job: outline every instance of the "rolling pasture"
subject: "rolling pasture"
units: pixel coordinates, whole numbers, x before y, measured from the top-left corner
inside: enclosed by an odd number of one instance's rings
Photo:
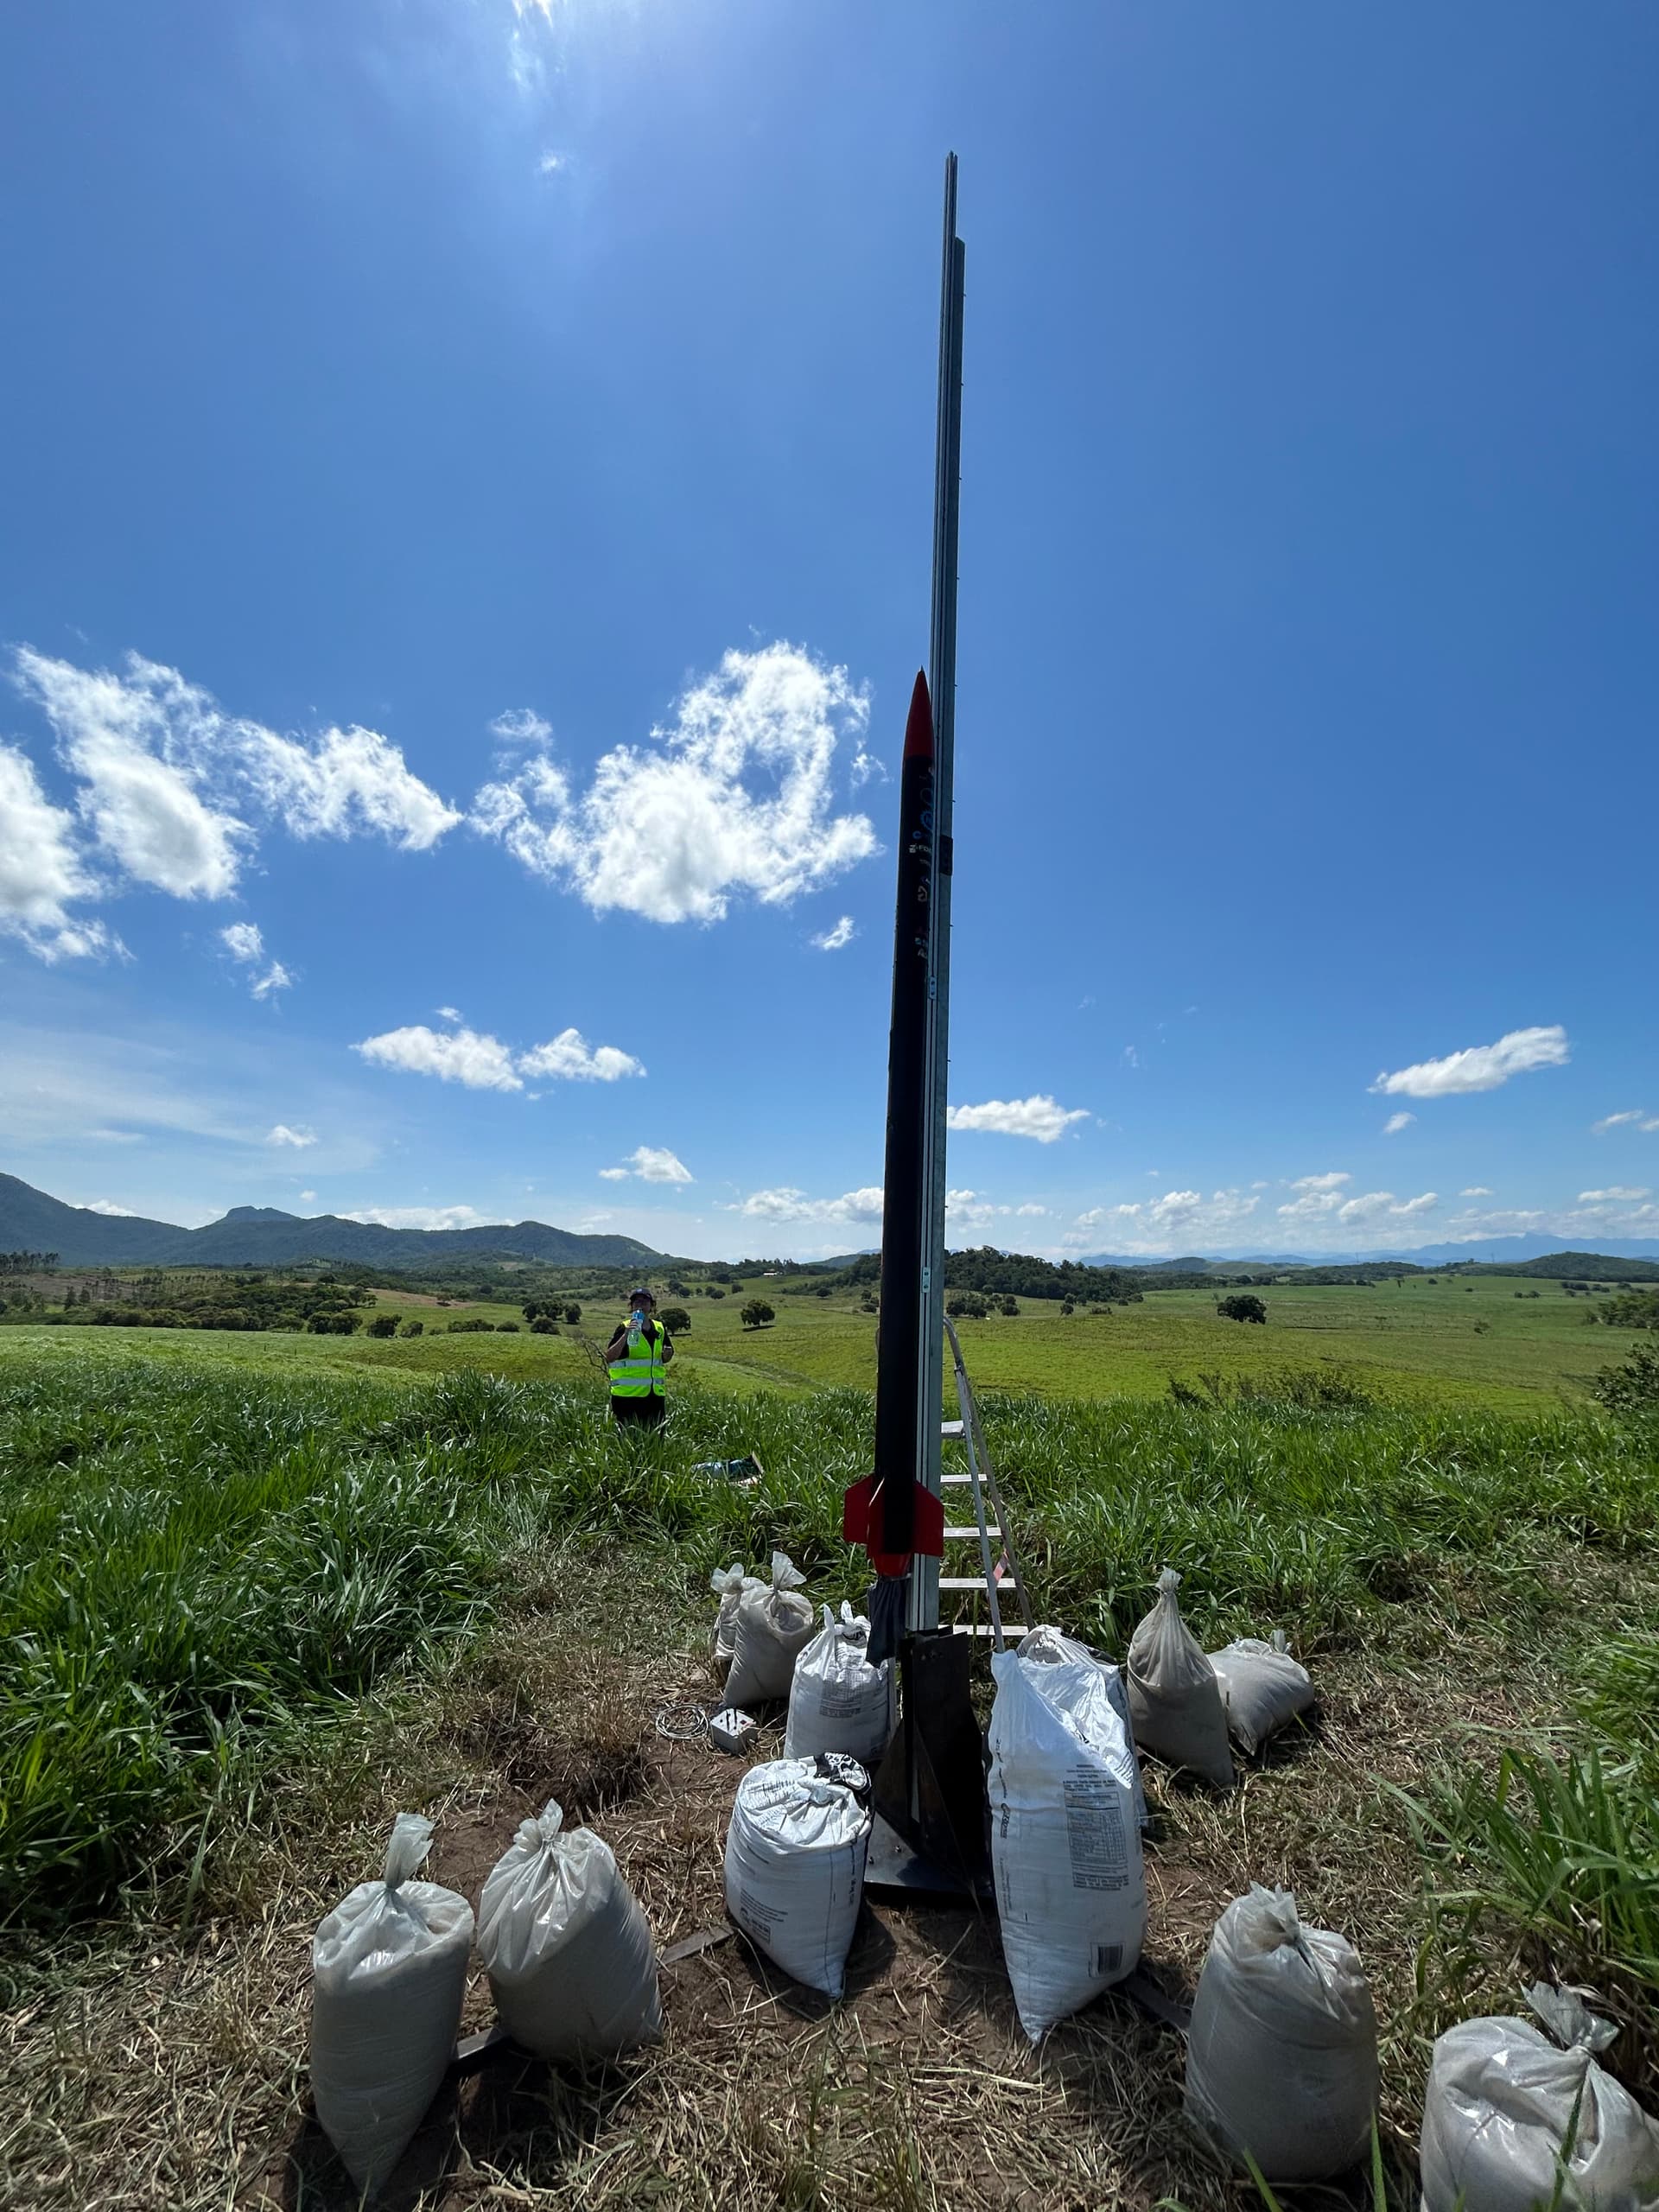
[[[1584,1403],[1595,1371],[1619,1352],[1624,1338],[1588,1321],[1592,1302],[1532,1278],[1448,1276],[1361,1286],[1281,1285],[1262,1290],[1270,1317],[1263,1327],[1217,1318],[1215,1292],[1153,1289],[1140,1304],[1063,1316],[1058,1301],[1022,1298],[1018,1316],[958,1324],[975,1386],[1071,1398],[1165,1396],[1173,1379],[1202,1390],[1205,1376],[1259,1384],[1287,1370],[1338,1373],[1380,1402],[1527,1411],[1555,1402]],[[563,1324],[558,1336],[530,1335],[512,1303],[414,1299],[391,1283],[380,1286],[372,1312],[423,1322],[422,1336],[385,1339],[185,1331],[0,1329],[0,1372],[8,1357],[120,1357],[138,1344],[163,1361],[214,1359],[286,1373],[384,1371],[425,1376],[468,1368],[517,1379],[576,1382],[596,1373],[596,1356],[615,1319],[616,1299],[580,1291],[582,1340]],[[751,1281],[723,1300],[689,1300],[693,1328],[679,1340],[675,1377],[721,1389],[874,1389],[875,1319],[844,1293],[820,1299],[810,1275]],[[774,1306],[776,1322],[759,1331],[741,1326],[740,1307],[757,1293]],[[491,1333],[448,1334],[453,1320],[488,1319]],[[494,1325],[512,1321],[519,1332],[499,1336]]]

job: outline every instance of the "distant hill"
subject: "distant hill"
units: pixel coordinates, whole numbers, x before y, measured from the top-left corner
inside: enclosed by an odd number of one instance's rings
[[[563,1266],[625,1267],[658,1264],[667,1256],[628,1236],[578,1234],[534,1222],[444,1230],[391,1229],[327,1215],[304,1218],[272,1208],[234,1207],[220,1219],[194,1230],[132,1216],[115,1216],[68,1205],[11,1176],[0,1173],[0,1250],[28,1249],[55,1252],[66,1266],[280,1266],[310,1261],[345,1262],[395,1269],[429,1266],[455,1258],[512,1257]]]
[[[1156,1271],[1192,1273],[1219,1266],[1230,1268],[1351,1266],[1376,1263],[1406,1263],[1433,1269],[1464,1262],[1519,1271],[1518,1264],[1561,1256],[1586,1262],[1597,1257],[1659,1262],[1659,1239],[1608,1240],[1596,1255],[1553,1253],[1548,1237],[1512,1236],[1457,1243],[1432,1244],[1411,1249],[1387,1249],[1339,1255],[1331,1254],[1239,1252],[1211,1255],[1209,1260],[1149,1261],[1145,1257],[1103,1253],[1086,1256],[1084,1265],[1133,1268],[1147,1274]],[[1595,1274],[1597,1270],[1586,1265],[1567,1272]],[[1612,1279],[1610,1270],[1601,1269],[1605,1279]]]

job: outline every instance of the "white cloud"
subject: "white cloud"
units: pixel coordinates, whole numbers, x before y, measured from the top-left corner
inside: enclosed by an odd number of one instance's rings
[[[99,957],[120,947],[102,924],[71,918],[69,906],[95,896],[99,887],[86,872],[75,846],[73,817],[50,803],[40,785],[33,764],[20,750],[0,742],[0,931],[18,937],[31,951],[49,963],[65,957]]]
[[[319,1194],[314,1190],[302,1190],[299,1194],[300,1203],[315,1203]]]
[[[296,837],[326,836],[344,839],[369,830],[409,851],[428,849],[463,818],[409,770],[400,749],[378,733],[357,726],[328,728],[310,744],[247,724],[239,724],[243,772],[260,799]]]
[[[416,1206],[396,1208],[366,1208],[346,1211],[339,1217],[363,1224],[395,1229],[456,1230],[486,1225],[491,1219],[467,1204],[445,1207]]]
[[[1495,1194],[1490,1186],[1467,1186],[1461,1191],[1459,1195],[1465,1198],[1488,1197]]]
[[[752,653],[728,652],[717,673],[697,681],[677,701],[671,725],[652,729],[651,747],[620,745],[600,759],[589,790],[577,799],[565,774],[545,759],[532,760],[518,776],[485,785],[476,796],[470,821],[481,834],[499,839],[529,871],[574,888],[596,912],[620,908],[662,923],[723,919],[734,893],[749,892],[763,904],[783,904],[830,880],[877,849],[874,829],[866,817],[831,813],[832,769],[838,741],[860,734],[868,722],[868,698],[845,671],[781,641]]]
[[[266,1142],[275,1146],[304,1148],[315,1144],[318,1141],[314,1132],[303,1128],[293,1128],[279,1122],[272,1127],[267,1135]]]
[[[411,1072],[429,1074],[475,1089],[519,1091],[524,1088],[522,1077],[609,1082],[645,1074],[644,1065],[632,1055],[607,1044],[591,1047],[573,1027],[550,1040],[518,1052],[494,1036],[461,1026],[446,1032],[435,1031],[425,1025],[412,1025],[361,1041],[353,1048],[373,1063]],[[444,1018],[457,1020],[453,1009],[440,1009]]]
[[[1644,1119],[1645,1109],[1638,1109],[1613,1113],[1593,1123],[1592,1133],[1599,1136],[1621,1125],[1638,1125],[1643,1131],[1649,1132],[1659,1128],[1659,1118]]]
[[[537,173],[543,176],[550,176],[559,173],[568,166],[567,156],[552,149],[543,152],[537,164]]]
[[[1046,1217],[1050,1210],[1044,1205],[1034,1203],[1025,1203],[1014,1208],[1015,1215],[1021,1217]]]
[[[257,962],[264,955],[263,934],[259,925],[251,922],[240,922],[226,926],[219,931],[220,938],[232,959],[239,963]]]
[[[1651,1195],[1647,1187],[1610,1186],[1605,1189],[1584,1191],[1578,1194],[1578,1203],[1599,1205],[1617,1202],[1635,1202],[1645,1199]]]
[[[460,1025],[463,1018],[461,1011],[447,1005],[435,1009],[438,1018]]]
[[[1058,1140],[1071,1124],[1089,1118],[1087,1109],[1064,1109],[1052,1096],[1039,1094],[1023,1100],[991,1100],[977,1105],[952,1106],[947,1109],[947,1126],[952,1130],[966,1132],[989,1132],[1030,1138],[1046,1145]]]
[[[1641,1132],[1645,1133],[1653,1133],[1659,1132],[1659,1116],[1643,1120],[1640,1125]]]
[[[234,807],[264,812],[297,838],[378,834],[408,849],[426,849],[462,818],[409,770],[401,751],[378,733],[357,726],[327,728],[314,740],[298,740],[226,713],[210,694],[170,668],[129,653],[123,672],[88,671],[23,647],[16,654],[18,681],[40,702],[56,734],[64,762],[83,784],[77,803],[99,840],[133,879],[184,898],[226,896],[232,889],[254,832]]]
[[[491,732],[505,747],[520,746],[538,748],[546,745],[553,735],[550,723],[532,709],[526,708],[506,710],[494,718],[488,726]]]
[[[811,942],[816,948],[827,951],[833,951],[842,948],[852,941],[856,933],[855,925],[851,916],[843,914],[830,930],[812,938]]]
[[[280,961],[273,961],[266,971],[251,983],[251,994],[256,999],[264,999],[274,992],[291,988],[294,979],[292,974]]]
[[[104,1198],[85,1201],[83,1209],[102,1216],[114,1217],[137,1217],[133,1210]]]
[[[1122,1063],[1131,1069],[1138,1069],[1141,1064],[1136,1047],[1132,1044],[1128,1044],[1122,1048]]]
[[[799,1221],[835,1223],[855,1227],[880,1223],[882,1212],[882,1192],[880,1186],[868,1186],[829,1199],[810,1199],[799,1189],[786,1186],[753,1192],[734,1210],[746,1217],[776,1223]]]
[[[250,921],[230,925],[219,931],[220,938],[232,959],[240,964],[257,963],[266,957],[261,928]],[[251,995],[257,999],[264,999],[276,991],[291,988],[295,977],[281,961],[271,959],[264,973],[250,982]]]
[[[1401,1110],[1391,1115],[1384,1126],[1383,1133],[1385,1136],[1397,1134],[1414,1122],[1417,1118],[1411,1111]]]
[[[640,1145],[629,1157],[626,1165],[599,1171],[601,1179],[614,1181],[636,1178],[652,1183],[679,1185],[690,1184],[695,1179],[672,1150]]]
[[[1346,1172],[1329,1172],[1294,1179],[1290,1186],[1301,1194],[1298,1198],[1277,1208],[1281,1217],[1292,1221],[1308,1221],[1334,1212],[1343,1202],[1343,1187],[1352,1179]]]
[[[1250,1221],[1261,1201],[1231,1188],[1213,1192],[1207,1199],[1198,1191],[1170,1191],[1159,1198],[1094,1208],[1080,1215],[1063,1243],[1075,1249],[1102,1242],[1103,1234],[1113,1248],[1132,1254],[1147,1255],[1175,1249],[1190,1253],[1200,1244],[1235,1236]]]
[[[1466,1048],[1439,1059],[1416,1064],[1392,1073],[1381,1073],[1371,1087],[1373,1092],[1408,1095],[1422,1098],[1489,1090],[1498,1087],[1516,1075],[1541,1068],[1566,1065],[1571,1057],[1565,1029],[1557,1025],[1508,1032],[1493,1045]]]
[[[642,1064],[632,1055],[615,1047],[603,1045],[590,1048],[575,1027],[569,1027],[550,1041],[532,1047],[519,1056],[518,1065],[521,1073],[532,1077],[611,1082],[627,1077],[644,1077],[645,1071]]]
[[[1357,1195],[1343,1202],[1337,1210],[1336,1219],[1344,1224],[1369,1222],[1388,1217],[1408,1218],[1431,1211],[1438,1204],[1438,1194],[1430,1191],[1407,1201],[1398,1201],[1391,1192],[1378,1192]]]
[[[409,1072],[428,1074],[474,1089],[518,1091],[524,1088],[508,1047],[493,1036],[463,1027],[449,1032],[435,1032],[423,1025],[412,1025],[365,1039],[353,1047],[371,1063]]]

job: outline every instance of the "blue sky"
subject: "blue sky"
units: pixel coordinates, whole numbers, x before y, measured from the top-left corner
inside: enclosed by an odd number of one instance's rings
[[[1653,984],[1659,627],[1659,17],[1643,5],[1340,9],[859,4],[859,0],[254,0],[85,5],[12,12],[0,35],[7,525],[0,542],[0,1166],[65,1197],[195,1223],[244,1202],[419,1223],[526,1217],[624,1230],[687,1255],[847,1250],[878,1236],[897,752],[926,635],[940,165],[957,149],[969,270],[957,785],[951,1238],[1052,1252],[1396,1249],[1521,1228],[1575,1241],[1659,1235],[1659,1075]]]

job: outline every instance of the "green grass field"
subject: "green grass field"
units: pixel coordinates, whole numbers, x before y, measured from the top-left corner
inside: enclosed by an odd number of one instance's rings
[[[1057,1302],[1022,1300],[1019,1317],[959,1324],[969,1371],[976,1386],[1071,1398],[1159,1397],[1174,1379],[1197,1388],[1205,1376],[1257,1381],[1288,1369],[1338,1371],[1376,1400],[1413,1406],[1480,1407],[1524,1412],[1550,1402],[1584,1403],[1596,1370],[1621,1355],[1625,1338],[1586,1321],[1590,1302],[1567,1297],[1556,1284],[1520,1278],[1414,1278],[1375,1287],[1281,1287],[1262,1292],[1270,1318],[1264,1327],[1220,1319],[1208,1291],[1153,1291],[1140,1304],[1063,1318]],[[0,1328],[0,1361],[28,1353],[108,1358],[139,1344],[162,1359],[219,1358],[279,1371],[435,1373],[468,1368],[522,1380],[574,1381],[595,1371],[593,1356],[567,1327],[557,1336],[447,1333],[449,1321],[477,1317],[496,1323],[520,1319],[511,1305],[414,1300],[384,1285],[374,1312],[421,1319],[428,1334],[385,1339],[169,1331]],[[783,1278],[717,1301],[690,1300],[692,1330],[679,1340],[677,1377],[724,1389],[874,1388],[875,1319],[845,1295],[823,1300],[797,1288],[810,1278]],[[592,1344],[603,1344],[614,1318],[608,1306],[586,1297],[582,1327]],[[757,1332],[742,1328],[740,1307],[757,1290],[775,1307],[776,1323]]]
[[[10,2085],[0,2198],[49,2209],[118,2201],[153,2212],[346,2212],[353,2198],[305,2113],[306,1944],[321,1914],[375,1865],[392,1813],[421,1808],[439,1823],[435,1874],[470,1895],[522,1816],[554,1795],[606,1834],[664,1944],[719,1919],[721,1847],[735,1769],[706,1747],[666,1749],[652,1722],[664,1705],[711,1700],[709,1569],[785,1548],[826,1603],[861,1593],[861,1567],[839,1535],[842,1490],[868,1466],[874,1411],[866,1389],[818,1386],[870,1358],[871,1316],[769,1289],[778,1326],[745,1334],[734,1306],[699,1303],[665,1433],[618,1434],[589,1356],[566,1334],[362,1338],[73,1327],[0,1330],[0,2060]],[[1294,1886],[1306,1914],[1359,1943],[1380,2014],[1390,2212],[1412,2205],[1411,2145],[1431,2037],[1456,2018],[1516,2005],[1517,1981],[1541,1973],[1592,1985],[1622,2031],[1612,2063],[1651,2103],[1659,2080],[1659,1432],[1583,1402],[1582,1376],[1624,1349],[1575,1303],[1486,1284],[1271,1294],[1266,1329],[1217,1321],[1202,1294],[1165,1293],[1103,1320],[1038,1309],[964,1330],[1036,1613],[1120,1654],[1166,1562],[1181,1570],[1183,1612],[1205,1644],[1282,1626],[1319,1685],[1322,1714],[1215,1796],[1150,1764],[1149,1957],[1167,1982],[1191,1987],[1216,1914],[1253,1878]],[[668,1980],[665,2049],[592,2079],[547,2071],[447,2097],[387,2212],[687,2203],[714,2212],[945,2212],[945,2207],[1184,2203],[1201,2212],[1255,2212],[1250,2190],[1205,2163],[1185,2128],[1173,2040],[1109,1998],[1028,2050],[1014,2029],[994,1925],[881,1911],[867,1916],[847,2004],[805,2010],[734,1952]],[[697,1462],[753,1449],[766,1473],[751,1491],[696,1472]],[[1024,2200],[983,2190],[1014,2145],[1031,2187]],[[1203,1376],[1247,1378],[1253,1394],[1206,1393]],[[1085,1349],[1064,1377],[1046,1370],[1074,1339]],[[1348,1378],[1324,1405],[1307,1378]]]

